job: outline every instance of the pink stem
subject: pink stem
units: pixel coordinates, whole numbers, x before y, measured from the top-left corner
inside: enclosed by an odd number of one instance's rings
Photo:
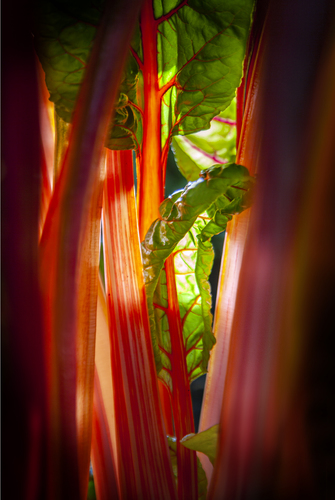
[[[228,119],[217,116],[213,118],[213,120],[222,123],[227,124],[232,126],[236,126],[236,124],[237,124],[235,120]]]

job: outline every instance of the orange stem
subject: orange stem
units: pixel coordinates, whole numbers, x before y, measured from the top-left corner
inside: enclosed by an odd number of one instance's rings
[[[158,207],[164,198],[164,182],[163,182],[165,166],[161,161],[161,98],[159,90],[158,81],[157,46],[157,27],[154,18],[152,0],[145,0],[141,14],[140,23],[142,35],[143,53],[143,76],[144,94],[143,145],[138,187],[139,205],[139,223],[140,239],[143,240],[151,224],[159,215]]]
[[[142,241],[152,222],[159,217],[159,206],[164,198],[165,173],[169,143],[166,144],[163,152],[161,145],[161,100],[165,90],[159,89],[158,76],[157,47],[157,36],[158,22],[154,17],[152,0],[145,0],[140,19],[143,47],[143,64],[142,68],[144,89],[144,121],[143,146],[139,177],[139,219],[140,237]],[[175,433],[177,437],[178,481],[178,493],[180,499],[197,499],[197,483],[196,454],[179,444],[179,440],[185,435],[194,431],[193,415],[189,384],[187,375],[186,356],[183,340],[173,262],[172,257],[167,263],[167,282],[169,298],[168,315],[172,347],[172,364],[173,392],[171,398]],[[163,393],[162,403],[165,421],[171,430],[171,408]]]

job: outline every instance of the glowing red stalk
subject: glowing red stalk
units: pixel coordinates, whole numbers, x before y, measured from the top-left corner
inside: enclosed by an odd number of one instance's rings
[[[143,65],[142,65],[144,89],[143,145],[138,187],[139,205],[139,221],[140,239],[143,240],[150,225],[159,215],[158,208],[164,197],[164,175],[165,165],[162,165],[161,158],[161,94],[159,90],[158,79],[157,46],[157,24],[154,18],[152,0],[145,0],[141,13],[140,22],[142,36],[143,52]]]
[[[142,155],[140,163],[138,196],[140,239],[143,240],[150,225],[159,215],[158,207],[164,198],[165,173],[168,147],[162,153],[161,142],[161,100],[164,92],[173,84],[172,80],[160,90],[158,79],[157,44],[157,31],[159,23],[166,17],[155,20],[152,0],[146,0],[143,7],[140,20],[143,48],[143,62],[140,66],[143,72],[144,96],[145,103],[144,112],[144,126]],[[194,432],[193,416],[189,385],[186,368],[186,360],[176,288],[173,260],[168,260],[167,265],[167,285],[169,292],[168,316],[173,354],[172,364],[173,392],[171,399],[175,431],[178,440],[188,433]],[[178,466],[178,492],[180,500],[197,498],[197,484],[196,457],[195,452],[186,449],[178,444],[177,448]],[[163,399],[163,409],[167,409],[165,416],[166,422],[170,420],[169,403]]]
[[[178,485],[178,496],[179,500],[197,500],[197,472],[196,453],[182,446],[179,441],[186,435],[194,432],[194,425],[190,387],[188,379],[186,360],[186,349],[183,341],[182,326],[179,309],[175,278],[174,261],[172,255],[165,263],[166,278],[168,294],[168,308],[167,313],[171,339],[172,397],[172,405],[177,443]]]
[[[158,207],[164,198],[164,184],[166,161],[162,161],[161,138],[161,104],[162,92],[159,88],[158,77],[157,48],[157,22],[154,18],[152,0],[146,0],[143,6],[140,19],[143,49],[143,63],[139,62],[143,74],[144,94],[144,108],[143,123],[144,129],[142,154],[139,161],[138,178],[138,194],[139,228],[140,240],[143,240],[150,225],[159,215]],[[173,426],[171,418],[170,396],[159,381],[159,387],[163,413],[167,431],[171,433]]]
[[[107,2],[105,14],[96,38],[75,109],[69,147],[50,205],[41,241],[41,276],[44,299],[46,331],[50,337],[53,361],[50,372],[50,390],[52,394],[50,454],[52,464],[50,472],[50,496],[75,499],[84,497],[87,489],[92,413],[92,399],[89,395],[93,388],[94,368],[94,341],[95,315],[90,307],[96,310],[96,278],[92,273],[98,261],[96,238],[89,245],[85,256],[85,234],[93,212],[99,209],[99,196],[95,198],[95,208],[91,205],[99,175],[99,161],[131,38],[140,5],[135,1],[126,3],[120,2]],[[93,285],[91,291],[86,289],[85,277],[82,273],[82,263],[86,256],[88,269],[92,260],[89,285]]]
[[[119,474],[121,497],[157,500],[161,499],[172,500],[176,497],[174,481],[161,413],[148,317],[141,261],[135,205],[132,155],[132,151],[107,151],[107,177],[104,196],[104,228],[105,262],[108,315],[111,338],[111,357],[113,386],[115,406],[115,418]]]

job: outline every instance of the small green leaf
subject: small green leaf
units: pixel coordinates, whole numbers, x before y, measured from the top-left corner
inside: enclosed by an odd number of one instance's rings
[[[197,465],[198,487],[198,500],[205,500],[207,495],[207,478],[200,461],[197,457]],[[177,446],[176,438],[174,437],[167,436],[168,443],[170,454],[172,466],[173,473],[176,481],[176,485],[178,485],[178,471],[176,450]]]
[[[192,450],[201,452],[207,455],[213,466],[215,460],[217,449],[218,438],[219,430],[219,423],[206,430],[195,434],[191,434],[184,436],[180,442],[187,448]]]

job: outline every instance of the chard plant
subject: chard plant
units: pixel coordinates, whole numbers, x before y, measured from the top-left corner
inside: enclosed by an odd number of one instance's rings
[[[313,209],[332,196],[326,180],[335,150],[327,135],[335,116],[330,82],[334,83],[332,39],[319,36],[328,29],[330,7],[326,1],[308,6],[246,0],[45,1],[5,6],[4,94],[3,171],[4,215],[4,338],[6,389],[4,492],[13,499],[86,499],[91,462],[97,499],[186,499],[291,498],[328,491],[320,482],[319,464],[324,462],[310,450],[314,426],[304,420],[313,402],[310,362],[313,349],[317,350],[316,327],[323,310],[315,295],[332,284],[334,267],[328,251],[321,267],[316,263],[313,232],[317,230]],[[209,279],[214,256],[211,237],[226,230],[214,323],[212,318]],[[179,169],[189,184],[164,200],[167,158],[172,143]],[[199,431],[195,436],[189,383],[208,371]],[[292,100],[285,76],[286,66],[296,77]],[[327,138],[313,137],[315,118]],[[320,230],[321,248],[334,247]],[[316,177],[318,158],[323,158],[323,175]],[[298,459],[297,475],[292,473],[291,463]],[[309,306],[310,323],[303,315],[305,305]],[[307,56],[303,48],[308,41],[313,50]],[[286,113],[290,120],[289,134],[284,124]],[[309,156],[301,145],[309,140]],[[301,43],[294,43],[294,25]],[[286,35],[277,32],[279,19]],[[318,354],[325,355],[327,338]],[[313,227],[306,226],[305,212]],[[322,96],[330,97],[326,108]]]

